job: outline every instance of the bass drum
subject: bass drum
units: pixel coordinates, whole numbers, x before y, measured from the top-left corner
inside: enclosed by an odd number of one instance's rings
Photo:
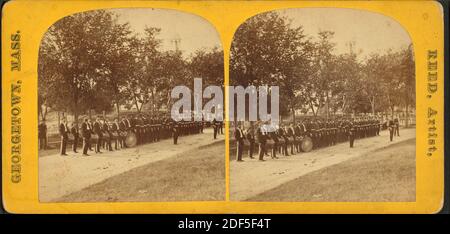
[[[307,136],[306,136],[302,139],[301,144],[301,150],[304,152],[308,152],[312,150],[313,148],[313,142],[311,138]]]
[[[131,147],[133,147],[137,145],[137,137],[135,133],[133,132],[128,132],[125,138],[125,145],[130,148]]]

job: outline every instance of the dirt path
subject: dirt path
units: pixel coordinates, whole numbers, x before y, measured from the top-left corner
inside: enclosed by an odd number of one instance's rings
[[[213,141],[212,129],[205,129],[205,133],[188,136],[183,136],[178,139],[178,145],[174,147],[172,139],[168,139],[157,143],[148,144],[129,149],[125,149],[101,154],[90,153],[91,156],[83,157],[80,152],[76,154],[69,152],[69,156],[62,157],[57,154],[39,158],[39,200],[42,202],[47,202],[79,190],[108,178],[146,164],[151,163],[170,158],[180,153],[211,144],[215,142],[224,140],[224,135],[219,135],[217,139]]]
[[[239,163],[235,161],[230,162],[230,199],[239,201],[246,200],[259,194],[314,171],[349,160],[350,159],[365,155],[370,152],[396,143],[415,138],[415,129],[402,129],[400,137],[396,137],[393,142],[389,142],[388,131],[382,131],[378,137],[372,137],[355,141],[355,146],[352,150],[346,142],[342,144],[317,150],[307,153],[302,153],[288,157],[280,156],[279,159],[273,160],[269,159],[265,162],[261,162],[255,159],[248,159],[244,162]]]

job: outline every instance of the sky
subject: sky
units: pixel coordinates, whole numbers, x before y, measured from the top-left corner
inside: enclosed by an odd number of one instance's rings
[[[222,47],[218,33],[212,25],[201,17],[196,15],[174,10],[144,8],[140,9],[139,8],[133,9],[127,8],[129,9],[116,9],[110,10],[119,14],[119,22],[123,23],[128,22],[133,30],[143,36],[145,26],[161,28],[160,36],[158,38],[162,39],[161,50],[174,50],[175,48],[174,39],[180,39],[179,48],[184,54],[186,56],[202,48],[212,48],[216,46],[220,48]]]
[[[300,8],[296,9],[277,10],[279,13],[291,19],[293,26],[302,26],[306,34],[315,37],[320,30],[330,30],[335,32],[333,41],[336,45],[335,54],[345,53],[349,51],[349,42],[354,42],[354,52],[358,52],[361,59],[373,53],[382,53],[389,49],[397,50],[407,47],[411,42],[408,33],[394,20],[381,14],[361,10],[328,8]],[[221,43],[218,33],[212,25],[201,17],[196,15],[174,10],[143,8],[129,9],[116,9],[110,10],[118,13],[120,23],[128,22],[133,30],[138,33],[143,34],[145,26],[153,27],[157,27],[162,29],[159,37],[162,41],[162,50],[173,50],[175,47],[173,39],[181,39],[179,49],[183,51],[186,57],[198,49],[204,48],[221,47]]]
[[[278,12],[291,19],[293,26],[303,26],[305,34],[315,36],[321,30],[329,30],[335,32],[333,41],[336,45],[335,53],[338,54],[349,52],[349,42],[354,42],[354,52],[360,53],[360,57],[364,58],[372,53],[381,53],[389,49],[393,49],[395,51],[399,49],[406,48],[411,42],[410,38],[408,34],[401,25],[391,18],[381,14],[360,10],[347,9],[325,8],[304,8],[302,9],[291,9],[281,10]]]

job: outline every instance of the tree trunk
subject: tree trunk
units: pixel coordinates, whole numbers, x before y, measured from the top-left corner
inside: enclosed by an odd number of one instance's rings
[[[46,121],[46,116],[48,112],[48,108],[47,106],[43,107],[45,106],[43,105],[39,107],[40,117],[41,117],[41,121]],[[44,110],[41,109],[44,108]]]
[[[77,127],[78,125],[78,121],[79,115],[77,111],[75,111],[74,114],[74,121],[72,122],[74,122]]]
[[[136,96],[134,96],[134,103],[136,107],[137,112],[140,113],[140,110]]]
[[[315,114],[313,103],[312,104],[311,100],[309,100],[309,106],[311,110],[312,111],[314,116],[316,116],[316,112]]]
[[[371,104],[372,114],[375,115],[375,97],[374,95],[371,99]]]
[[[155,115],[155,110],[156,104],[155,93],[153,89],[152,90],[152,105],[151,107],[152,115]]]
[[[405,126],[406,128],[409,127],[409,106],[407,103],[405,109],[406,110],[405,117]]]
[[[78,101],[79,97],[78,86],[77,88],[76,83],[73,83],[72,90],[73,88],[73,103],[74,105],[72,110],[73,112],[74,118],[74,122],[77,126],[78,122],[78,105]]]
[[[45,106],[45,112],[43,117],[43,121],[46,121],[46,116],[48,112],[48,108],[49,107]]]
[[[292,114],[293,120],[292,120],[295,125],[296,120],[295,115],[295,111],[293,107],[291,108]]]
[[[116,101],[117,118],[119,119],[120,117],[120,106],[118,101]]]

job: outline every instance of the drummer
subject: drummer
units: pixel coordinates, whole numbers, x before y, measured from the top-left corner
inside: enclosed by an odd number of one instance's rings
[[[290,123],[289,127],[287,127],[285,128],[285,132],[286,132],[290,142],[289,146],[290,146],[291,155],[293,155],[295,154],[294,149],[296,142],[295,134],[294,130],[293,123]]]
[[[109,124],[107,120],[108,119],[103,119],[102,132],[103,130],[104,142],[103,140],[104,145],[108,151],[113,151],[111,143],[112,139],[112,134],[110,130]]]
[[[81,126],[81,135],[83,139],[83,144],[82,148],[83,156],[89,156],[87,153],[89,148],[91,135],[91,132],[89,128],[88,118],[85,118],[84,121]]]
[[[94,133],[97,137],[95,147],[95,153],[102,153],[101,150],[100,151],[103,135],[102,131],[101,116],[98,116],[96,120],[93,125],[93,131]]]
[[[244,143],[245,135],[243,129],[242,129],[240,124],[238,123],[236,128],[235,130],[235,134],[234,134],[237,146],[236,159],[236,161],[240,162],[244,161],[242,159],[242,156],[244,148]]]
[[[295,149],[297,153],[300,153],[301,150],[300,149],[302,134],[302,130],[299,124],[297,123],[298,124],[294,124],[294,135],[296,139],[295,144]]]
[[[115,118],[114,122],[111,127],[112,140],[114,143],[114,149],[117,150],[120,148],[123,148],[123,141],[121,137],[120,128],[119,118]]]
[[[249,143],[249,147],[248,152],[249,157],[252,159],[254,158],[253,155],[255,144],[255,138],[253,126],[251,123],[246,131],[245,136],[245,137]]]
[[[286,128],[287,128],[286,124],[282,124],[280,128],[278,130],[278,135],[284,139],[284,143],[281,148],[281,153],[285,156],[290,156],[288,149],[288,147],[290,144],[289,139],[287,135]]]
[[[124,117],[122,117],[122,121],[119,124],[119,135],[120,133],[119,141],[123,142],[122,143],[122,148],[127,148],[126,144],[125,143],[125,139],[128,129],[129,129],[127,119]]]
[[[273,159],[278,159],[278,156],[277,158],[276,154],[278,150],[279,144],[279,140],[276,132],[277,130],[277,128],[272,124],[268,126],[268,134],[269,138],[273,140],[274,141],[274,145],[272,146],[271,157]]]
[[[266,154],[266,144],[267,138],[266,132],[264,128],[263,124],[259,123],[256,132],[256,138],[258,143],[259,149],[259,160],[261,161],[265,161],[264,158],[264,157]]]

